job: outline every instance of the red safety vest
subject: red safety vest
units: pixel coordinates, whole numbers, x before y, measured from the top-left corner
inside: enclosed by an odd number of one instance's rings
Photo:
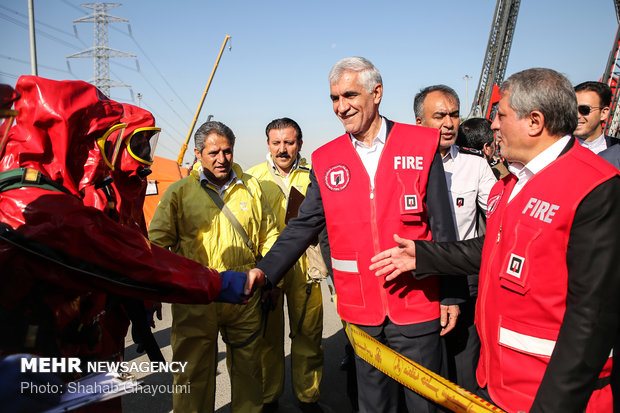
[[[489,196],[486,240],[484,244],[476,313],[476,323],[481,340],[481,354],[477,372],[478,383],[483,387],[487,386],[491,398],[502,408],[510,412],[529,411],[546,369],[565,314],[568,276],[566,254],[571,226],[579,203],[597,186],[618,173],[615,169],[587,150],[576,144],[571,149],[534,176],[509,203],[508,199],[518,179],[512,174],[497,183]],[[590,399],[589,409],[599,412],[611,411],[611,393],[609,385]],[[602,377],[611,374],[611,357],[603,369]],[[570,191],[557,183],[565,181],[567,176],[571,177]]]
[[[369,176],[347,133],[318,149],[313,153],[312,162],[322,197],[330,243],[338,312],[341,318],[352,323],[364,325],[379,325],[384,322],[386,315],[393,323],[402,325],[420,323],[439,318],[439,304],[438,277],[432,276],[418,281],[411,275],[399,277],[399,283],[394,289],[384,286],[384,281],[369,270],[370,258],[381,251],[394,246],[393,233],[409,239],[431,240],[425,199],[429,170],[438,146],[438,130],[395,123],[388,136],[379,161],[375,177],[375,187],[372,191]]]

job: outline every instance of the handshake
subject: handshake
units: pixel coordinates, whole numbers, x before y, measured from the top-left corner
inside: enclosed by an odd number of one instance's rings
[[[220,272],[221,282],[220,292],[214,301],[219,302],[245,304],[255,289],[264,286],[265,282],[265,274],[260,270],[255,268],[246,272],[226,271]]]
[[[369,270],[376,271],[376,276],[384,276],[386,281],[391,281],[401,274],[415,269],[416,265],[415,254],[415,245],[413,241],[401,238],[394,233],[394,240],[397,246],[382,252],[372,258],[372,264]],[[219,294],[215,301],[233,303],[246,303],[252,293],[256,288],[260,288],[265,285],[266,279],[264,272],[258,268],[254,268],[245,273],[232,271],[225,271],[220,273],[222,280],[221,289]]]

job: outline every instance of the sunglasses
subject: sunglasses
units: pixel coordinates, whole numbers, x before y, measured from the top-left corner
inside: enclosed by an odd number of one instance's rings
[[[604,107],[593,107],[586,105],[579,105],[578,107],[578,111],[580,115],[586,116],[590,114],[593,109],[601,109]]]

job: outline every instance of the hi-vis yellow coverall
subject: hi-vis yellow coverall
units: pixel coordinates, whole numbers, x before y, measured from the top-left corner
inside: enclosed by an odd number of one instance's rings
[[[182,385],[191,384],[189,393],[174,393],[173,405],[175,412],[214,412],[216,363],[218,330],[227,343],[227,364],[231,380],[232,412],[261,412],[263,400],[259,343],[257,339],[238,347],[234,345],[246,342],[261,327],[260,290],[253,294],[247,305],[216,303],[204,305],[192,305],[172,304],[172,316],[171,343],[174,361],[188,361],[185,373],[174,374],[174,384]],[[243,272],[255,267],[255,256],[201,185],[199,179],[200,163],[187,177],[171,185],[160,201],[149,228],[149,237],[152,242],[218,271],[231,270]],[[233,169],[238,178],[223,194],[223,201],[234,214],[262,255],[266,254],[279,233],[274,216],[257,179],[243,173],[240,167],[234,163]]]
[[[323,362],[322,336],[323,322],[322,298],[320,284],[307,281],[308,262],[305,254],[285,276],[279,286],[282,292],[275,310],[269,313],[265,336],[261,338],[262,350],[264,403],[275,402],[282,395],[284,378],[284,330],[283,295],[286,295],[290,329],[292,334],[291,351],[291,363],[293,390],[297,398],[302,402],[316,402],[319,398],[319,386],[322,378]],[[287,201],[284,194],[269,171],[269,167],[284,180],[273,164],[270,154],[267,154],[267,161],[248,169],[247,173],[256,177],[260,182],[270,206],[277,218],[279,231],[285,227],[285,216]],[[299,158],[285,181],[288,188],[294,187],[305,195],[309,180],[310,167],[303,158]],[[300,327],[300,319],[305,310]]]

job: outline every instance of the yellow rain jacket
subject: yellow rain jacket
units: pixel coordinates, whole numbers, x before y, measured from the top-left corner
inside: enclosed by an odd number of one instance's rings
[[[284,372],[284,328],[283,295],[286,295],[292,339],[291,344],[291,359],[293,390],[299,400],[306,403],[318,401],[323,364],[323,350],[321,345],[323,322],[322,298],[320,284],[309,282],[306,275],[308,270],[308,261],[305,254],[286,275],[278,286],[283,290],[275,309],[268,317],[265,336],[261,338],[261,355],[263,366],[263,390],[265,403],[276,402],[283,392]],[[289,189],[294,187],[304,195],[309,184],[310,165],[300,156],[286,180],[274,165],[271,155],[267,153],[267,161],[251,168],[247,172],[258,179],[265,192],[265,197],[276,216],[279,230],[284,229],[287,200],[270,171],[272,171],[283,180]]]
[[[233,412],[260,412],[262,408],[262,377],[258,340],[251,340],[261,326],[260,295],[259,291],[253,294],[247,305],[216,303],[205,305],[172,305],[172,315],[171,342],[174,361],[188,361],[185,372],[174,375],[174,383],[182,385],[191,384],[190,392],[173,394],[173,410],[180,412],[214,412],[218,330],[227,344],[227,365],[231,379]],[[152,242],[219,271],[230,270],[245,272],[255,266],[255,254],[248,247],[202,186],[200,182],[201,164],[196,164],[189,176],[170,186],[159,203],[149,228],[149,237]],[[238,178],[224,191],[222,199],[235,216],[261,254],[265,254],[277,238],[278,230],[273,214],[258,180],[243,172],[235,163],[232,168]]]

